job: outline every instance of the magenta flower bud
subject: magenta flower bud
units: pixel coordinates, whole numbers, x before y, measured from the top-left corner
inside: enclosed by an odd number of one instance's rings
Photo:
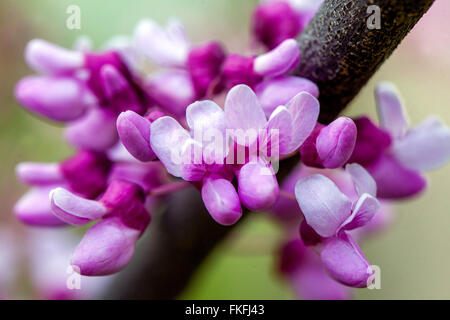
[[[58,74],[71,72],[83,66],[84,60],[83,54],[80,52],[68,50],[60,47],[56,45],[40,39],[35,39],[28,42],[25,52],[25,59],[29,65],[31,67],[38,72]]]
[[[84,225],[94,220],[97,220],[103,217],[107,212],[107,208],[100,202],[93,200],[89,200],[78,196],[62,188],[56,188],[50,192],[50,205],[54,215],[59,219],[69,224],[78,226],[79,225]]]
[[[106,185],[107,174],[108,174],[110,167],[110,161],[102,154],[97,153],[84,150],[80,152],[73,157],[65,161],[60,164],[60,169],[71,190],[88,198],[95,198],[103,191]]]
[[[86,149],[99,152],[107,150],[116,144],[118,140],[117,129],[116,130],[115,116],[108,110],[101,108],[92,108],[82,117],[68,124],[65,130],[65,137],[69,143],[78,148],[82,149]]]
[[[223,74],[225,85],[228,89],[240,84],[245,84],[251,87],[255,85],[261,81],[262,77],[254,72],[254,62],[255,58],[251,57],[244,57],[236,54],[228,55],[223,65]]]
[[[131,73],[120,55],[117,51],[109,51],[98,54],[85,54],[85,68],[89,70],[89,77],[87,81],[88,86],[99,100],[99,104],[106,107],[110,107],[110,104],[120,103],[124,100],[131,104],[135,103],[134,96],[133,94],[129,102],[131,87],[138,95],[140,91],[139,86],[135,84]],[[114,101],[110,101],[112,97]]]
[[[106,217],[113,217],[117,216],[120,217],[122,224],[139,231],[139,235],[141,235],[150,223],[150,215],[147,211],[144,205],[145,199],[144,193],[141,187],[133,183],[121,180],[114,180],[109,185],[107,189],[99,201],[101,203],[108,209],[108,213]]]
[[[143,117],[132,111],[127,111],[120,114],[117,120],[117,129],[120,138],[125,148],[137,159],[143,162],[151,161],[156,157],[150,145],[150,121]]]
[[[388,132],[378,127],[367,117],[361,117],[355,120],[355,124],[357,128],[357,138],[354,150],[348,162],[351,163],[355,162],[364,166],[368,165],[377,159],[391,144],[392,140]]]
[[[320,168],[324,168],[322,161],[317,151],[317,138],[322,130],[325,126],[319,123],[317,123],[313,131],[301,146],[300,148],[301,162],[310,167]]]
[[[319,90],[316,84],[305,78],[290,76],[282,76],[260,82],[255,87],[255,91],[261,103],[261,105],[266,115],[269,116],[279,105],[286,105],[287,102],[301,92],[308,92],[317,99],[319,95]]]
[[[52,227],[65,225],[65,223],[54,215],[50,206],[49,195],[50,190],[49,186],[44,188],[34,188],[29,191],[18,201],[14,207],[14,213],[17,218],[23,222],[30,225]]]
[[[135,244],[140,235],[138,230],[128,227],[121,223],[120,219],[116,218],[111,218],[100,221],[87,231],[82,240],[73,253],[71,260],[71,264],[77,268],[73,268],[79,271],[81,275],[92,276],[109,275],[117,272],[124,268],[130,261],[134,253]]]
[[[269,77],[273,77],[285,74],[294,68],[298,64],[300,57],[300,51],[299,46],[296,40],[292,39],[286,39],[275,48],[270,51],[255,58],[254,63],[254,72],[260,76]]]
[[[225,59],[225,52],[222,46],[216,42],[210,42],[208,44],[192,48],[189,53],[187,60],[187,67],[191,76],[197,95],[197,97],[204,97],[207,93],[212,84],[214,86],[214,81],[219,78],[222,69],[222,65]],[[218,82],[213,89],[213,93],[221,88]]]
[[[350,118],[344,117],[340,117],[322,129],[318,135],[316,141],[317,152],[325,168],[338,168],[344,165],[348,160],[352,154],[354,149],[357,137],[357,129],[355,123]]]
[[[231,182],[217,175],[213,175],[204,179],[203,182],[201,192],[204,204],[210,214],[215,221],[223,225],[233,225],[239,220],[242,215],[242,207],[237,192]]]
[[[19,180],[24,183],[30,185],[44,186],[47,185],[54,185],[60,183],[64,180],[64,176],[60,170],[58,163],[38,163],[24,162],[16,165],[16,174]]]
[[[15,98],[27,109],[36,114],[47,118],[51,120],[64,122],[74,120],[83,115],[87,108],[95,102],[95,99],[81,82],[73,78],[67,77],[37,76],[29,76],[20,80],[15,89]]]
[[[252,22],[252,32],[255,39],[270,49],[274,48],[283,41],[290,38],[296,38],[301,31],[302,27],[301,17],[297,11],[286,2],[282,1],[274,1],[260,4],[253,13]]]
[[[264,161],[255,159],[244,165],[240,170],[238,176],[238,189],[239,197],[243,205],[249,209],[254,211],[266,209],[274,204],[278,196],[279,190],[279,186],[272,168],[269,163],[265,163]]]
[[[144,113],[145,109],[138,95],[138,91],[132,85],[126,77],[115,67],[111,65],[104,65],[100,70],[100,76],[104,93],[110,104],[118,112],[129,110],[139,113]]]

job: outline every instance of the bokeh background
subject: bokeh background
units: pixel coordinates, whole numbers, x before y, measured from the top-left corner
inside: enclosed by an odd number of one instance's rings
[[[250,0],[139,0],[121,1],[99,0],[0,0],[0,233],[6,229],[14,233],[16,244],[22,247],[28,229],[15,220],[12,213],[14,203],[26,189],[15,179],[14,170],[17,163],[23,161],[56,161],[70,155],[71,151],[63,140],[61,128],[36,118],[22,109],[13,99],[13,88],[18,79],[32,72],[23,61],[23,50],[29,39],[42,38],[70,48],[79,35],[89,35],[98,48],[114,35],[130,34],[139,19],[149,17],[161,22],[176,16],[184,22],[189,35],[194,43],[209,39],[216,39],[224,42],[231,52],[248,52],[249,36],[249,18],[256,1]],[[430,188],[419,197],[395,205],[396,213],[394,224],[387,230],[361,244],[369,261],[381,267],[381,290],[357,289],[354,296],[358,299],[450,299],[450,166],[429,174]],[[378,80],[395,81],[403,95],[412,123],[416,124],[429,114],[437,114],[450,125],[450,1],[436,0],[435,4],[344,113],[349,116],[367,114],[376,117],[373,89]],[[202,266],[181,298],[196,299],[290,299],[294,297],[288,285],[277,275],[274,260],[277,241],[281,237],[280,230],[264,215],[256,214],[235,230],[229,239],[219,246]],[[15,297],[28,298],[33,296],[26,265],[22,267],[12,286]],[[66,9],[71,3],[81,7],[81,30],[67,30],[66,25]],[[3,273],[8,266],[4,261],[0,267]]]

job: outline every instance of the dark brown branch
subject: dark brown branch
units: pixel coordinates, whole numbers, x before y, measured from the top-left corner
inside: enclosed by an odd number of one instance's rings
[[[347,104],[352,100],[380,66],[391,54],[424,13],[429,9],[434,0],[326,0],[316,15],[300,36],[299,40],[302,57],[295,74],[305,77],[315,82],[320,87],[321,121],[326,122],[332,121]],[[372,5],[377,5],[381,10],[381,28],[370,30],[367,26],[367,21],[371,13],[367,13],[367,8]]]
[[[321,121],[330,121],[350,102],[382,63],[393,51],[414,25],[430,6],[434,0],[326,0],[316,16],[299,38],[302,55],[301,61],[295,73],[313,80],[319,85],[321,92]],[[169,198],[165,212],[155,217],[145,235],[139,244],[135,259],[128,268],[121,273],[106,298],[168,299],[177,297],[186,286],[198,267],[215,247],[234,228],[221,226],[214,222],[206,211],[196,190],[190,189],[175,194]],[[381,9],[381,30],[369,30],[366,24],[367,16],[367,6],[377,4]],[[280,165],[279,181],[292,169],[298,159],[295,157]]]

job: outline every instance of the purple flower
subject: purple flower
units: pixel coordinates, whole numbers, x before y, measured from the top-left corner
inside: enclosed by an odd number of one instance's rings
[[[379,201],[375,198],[376,192],[376,183],[364,168],[356,164],[350,164],[346,169],[352,177],[359,198],[353,200],[339,190],[332,180],[322,175],[316,174],[299,180],[296,185],[295,190],[296,197],[305,219],[301,231],[302,238],[306,244],[312,245],[318,243],[322,244],[320,255],[326,269],[335,279],[346,285],[357,287],[363,287],[367,285],[367,280],[370,275],[367,269],[370,265],[353,239],[347,232],[360,227],[368,223],[379,209]]]
[[[404,110],[402,101],[396,89],[392,84],[383,82],[378,85],[376,91],[377,105],[380,118],[380,128],[377,127],[366,118],[357,119],[358,137],[354,153],[350,160],[363,164],[377,182],[380,198],[401,198],[414,195],[425,189],[426,181],[421,172],[435,169],[446,164],[450,158],[450,129],[435,118],[431,116],[414,128],[408,128],[408,121]]]
[[[99,53],[67,50],[42,40],[36,39],[29,42],[24,54],[29,65],[37,71],[44,74],[24,78],[16,86],[15,93],[17,100],[29,110],[37,114],[53,120],[68,123],[66,134],[67,139],[76,147],[98,151],[103,151],[109,148],[117,142],[117,134],[115,128],[115,118],[120,111],[131,110],[142,114],[147,110],[149,99],[141,87],[140,81],[130,70],[120,52],[114,49]]]
[[[92,221],[101,220],[88,230],[73,254],[71,264],[76,266],[82,275],[107,275],[117,272],[127,265],[133,256],[135,243],[150,223],[150,216],[144,204],[145,198],[143,191],[138,185],[121,180],[114,180],[109,185],[106,191],[98,201],[85,199],[78,196],[62,188],[54,189],[50,194],[51,206],[54,214],[61,220],[73,225],[84,225]]]
[[[186,117],[190,132],[183,128],[175,119],[166,116],[159,118],[151,124],[150,140],[152,149],[169,173],[177,177],[181,177],[188,181],[200,181],[202,197],[206,207],[212,216],[217,222],[227,225],[234,224],[242,215],[241,205],[236,191],[231,182],[232,176],[224,161],[228,151],[228,145],[225,134],[226,124],[225,113],[218,105],[211,101],[197,101],[186,108]],[[208,139],[208,132],[212,134],[213,141]]]
[[[137,26],[134,33],[134,42],[138,52],[159,66],[169,69],[153,74],[146,80],[146,90],[156,104],[176,116],[183,115],[187,105],[211,93],[215,93],[222,89],[220,80],[223,62],[225,58],[225,52],[222,46],[216,42],[210,42],[206,44],[192,47],[185,34],[183,25],[175,20],[170,20],[164,29],[149,18],[140,22]]]
[[[56,226],[64,224],[52,214],[49,201],[48,202],[49,191],[57,186],[62,186],[79,195],[92,199],[96,198],[99,194],[103,192],[107,184],[107,179],[111,164],[109,160],[102,154],[95,153],[84,150],[79,152],[74,156],[60,163],[22,163],[17,166],[16,173],[19,179],[26,184],[33,186],[33,188],[21,198],[15,206],[14,211],[17,217],[24,222],[33,225]]]
[[[279,106],[271,115],[268,120],[254,92],[247,85],[238,85],[229,91],[225,103],[226,126],[233,131],[232,137],[236,145],[246,148],[249,157],[245,164],[237,163],[241,166],[238,173],[239,195],[242,202],[245,206],[253,210],[260,210],[270,207],[275,201],[278,195],[278,185],[273,170],[268,161],[271,158],[276,160],[281,156],[286,156],[297,150],[309,135],[315,126],[320,109],[318,101],[307,92],[299,93],[284,106]]]

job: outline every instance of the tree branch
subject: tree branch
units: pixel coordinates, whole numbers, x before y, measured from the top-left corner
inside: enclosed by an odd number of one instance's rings
[[[325,122],[333,120],[337,115],[354,97],[397,46],[433,2],[433,0],[327,0],[299,38],[302,58],[295,74],[308,78],[317,83],[320,89],[321,120]],[[173,195],[168,199],[166,211],[154,217],[149,229],[139,243],[135,258],[129,267],[121,273],[106,297],[112,299],[168,299],[177,297],[186,286],[198,267],[219,242],[223,240],[233,228],[221,226],[214,222],[206,211],[198,192],[192,188]],[[381,30],[368,30],[366,22],[368,15],[367,6],[377,4],[381,9]],[[296,156],[280,163],[279,182],[283,179],[299,160]],[[241,221],[248,216],[247,211]]]
[[[310,79],[318,85],[320,90],[321,122],[330,122],[337,116],[358,93],[381,65],[392,53],[425,12],[429,9],[434,0],[326,0],[313,19],[300,36],[299,41],[301,52],[301,60],[294,74]],[[374,12],[367,10],[370,5],[377,5],[381,11],[381,29],[368,29],[367,20]]]

